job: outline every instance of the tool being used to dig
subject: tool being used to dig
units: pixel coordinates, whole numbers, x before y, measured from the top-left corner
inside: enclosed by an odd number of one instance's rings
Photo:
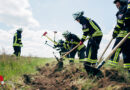
[[[65,56],[64,54],[60,59],[55,59],[58,61],[57,66],[57,70],[61,70],[63,67],[63,61],[65,57],[78,47],[81,45],[79,44],[77,45],[72,49],[66,53],[65,52]]]
[[[108,44],[104,51],[98,60],[99,63],[101,61],[103,56],[110,45],[113,40],[113,37]]]
[[[57,42],[53,41],[50,37],[47,36],[47,32],[44,32],[43,36],[45,36],[47,38],[56,45],[57,45]]]
[[[73,51],[80,46],[80,42],[79,44],[74,47],[74,48],[67,52],[58,60],[61,64],[61,66],[59,63],[59,67],[63,68],[63,59],[69,54]],[[85,41],[89,39],[88,37]]]
[[[86,70],[88,74],[95,76],[95,75],[98,76],[102,75],[102,73],[100,69],[105,63],[106,61],[107,60],[111,57],[118,48],[125,42],[128,37],[129,37],[130,33],[128,33],[116,46],[106,58],[100,63],[98,65],[96,68],[90,66],[86,64],[84,65]]]
[[[72,49],[63,55],[60,59],[61,60],[66,56],[72,52],[73,51],[80,46],[80,43],[77,45]],[[85,41],[89,39],[90,38],[86,38]]]
[[[57,56],[56,56],[54,52],[53,53],[53,54],[56,60],[59,62],[59,60]]]

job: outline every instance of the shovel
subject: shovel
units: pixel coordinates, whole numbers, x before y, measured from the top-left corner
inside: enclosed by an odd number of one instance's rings
[[[120,46],[125,42],[130,34],[130,32],[116,45],[116,46],[106,58],[100,63],[99,64],[96,68],[90,66],[86,64],[84,64],[86,70],[88,74],[93,75],[91,76],[96,76],[94,75],[98,76],[102,76],[103,75],[101,71],[100,70],[101,67],[105,64],[106,60],[108,60]]]
[[[78,47],[81,45],[79,44],[77,45],[72,49],[66,53],[65,52],[65,56],[64,54],[60,59],[57,59],[58,63],[57,62],[57,67],[56,71],[58,71],[62,69],[63,67],[63,58],[65,57]]]
[[[62,59],[73,51],[80,46],[80,43],[77,45],[72,49],[66,53],[65,52],[65,56],[64,54],[60,59],[60,60],[64,60]],[[85,41],[89,39],[90,38],[86,38]]]
[[[110,45],[113,39],[113,37],[108,44],[104,51],[98,60],[99,63],[101,61],[103,56]]]
[[[60,68],[63,68],[63,58],[65,57],[73,51],[80,46],[80,42],[79,44],[74,47],[74,48],[67,52],[58,60],[56,61],[58,61],[58,65],[56,65]],[[90,38],[85,39],[88,40]]]

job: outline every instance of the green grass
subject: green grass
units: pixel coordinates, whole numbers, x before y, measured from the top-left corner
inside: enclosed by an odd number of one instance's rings
[[[54,58],[45,58],[29,57],[19,57],[21,58],[11,57],[13,56],[2,54],[4,55],[0,55],[0,76],[1,74],[4,78],[4,81],[9,81],[13,82],[13,84],[15,83],[23,85],[22,84],[22,76],[25,74],[35,74],[39,71],[36,70],[37,67],[42,67],[47,63],[49,63],[55,60]],[[95,82],[95,78],[93,79],[88,78],[84,79],[80,78],[78,80],[73,82],[74,83],[77,85],[82,86],[82,90],[91,90],[93,88],[98,86],[98,82]],[[125,82],[130,83],[130,74],[127,73],[129,72],[124,71],[123,66],[122,68],[122,64],[121,64],[115,68],[115,69],[119,71],[121,76],[123,76],[127,81]],[[81,69],[82,72],[87,72],[83,69],[82,64],[78,64],[80,60],[76,59],[75,62],[76,63],[79,65],[76,66]],[[69,64],[69,61],[65,60],[64,62],[65,64]],[[110,86],[105,90],[110,90],[108,89],[112,88],[114,87]],[[106,65],[103,66],[106,68],[108,68],[108,66]],[[25,88],[29,88],[27,85]],[[9,86],[11,84],[8,84],[8,88]],[[30,89],[26,89],[24,90],[28,90]],[[114,89],[116,87],[115,85]]]
[[[11,80],[15,81],[12,79],[16,78],[15,79],[20,77],[24,74],[32,74],[37,72],[36,67],[40,67],[41,65],[41,67],[45,65],[47,63],[52,61],[53,60],[55,59],[48,58],[44,58],[30,57],[19,57],[21,58],[12,57],[8,55],[2,54],[4,55],[0,55],[0,75],[1,75],[3,76],[5,81]]]

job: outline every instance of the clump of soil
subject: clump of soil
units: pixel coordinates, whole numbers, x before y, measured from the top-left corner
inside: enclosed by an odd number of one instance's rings
[[[79,64],[69,65],[64,65],[64,68],[62,70],[58,71],[56,71],[56,64],[54,63],[50,63],[52,64],[47,64],[43,67],[42,68],[38,68],[36,69],[40,72],[38,74],[34,75],[24,75],[24,82],[32,87],[32,90],[64,90],[85,90],[87,89],[83,88],[85,82],[77,82],[79,79],[84,80],[87,82],[88,78],[90,81],[90,79],[93,80],[92,76],[91,78],[90,78],[85,71],[84,69],[83,71],[83,65]],[[104,75],[104,77],[102,78],[98,78],[92,83],[99,83],[95,86],[92,86],[94,87],[90,89],[92,90],[96,90],[108,88],[109,87],[107,86],[115,88],[112,90],[128,90],[130,89],[130,85],[127,82],[123,76],[119,75],[119,72],[115,70],[107,69],[103,71]],[[118,89],[117,87],[118,85]]]

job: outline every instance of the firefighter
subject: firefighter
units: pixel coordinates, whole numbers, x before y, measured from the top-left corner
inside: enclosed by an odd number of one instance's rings
[[[84,12],[82,11],[80,12],[78,12],[73,14],[73,18],[82,25],[82,29],[83,33],[82,38],[80,42],[80,44],[81,46],[84,42],[87,36],[91,37],[90,38],[88,42],[87,48],[86,51],[86,63],[83,64],[86,65],[84,64],[89,65],[95,65],[97,61],[97,56],[99,47],[102,37],[103,34],[102,33],[100,28],[96,23],[96,22],[91,19],[87,17],[85,17],[83,16]]]
[[[55,50],[58,50],[60,54],[60,57],[64,55],[69,49],[69,45],[68,47],[64,40],[60,39],[57,44],[58,45],[54,45],[54,48],[58,48]],[[68,55],[67,57],[69,57]]]
[[[20,56],[21,52],[21,47],[23,46],[22,43],[21,38],[23,37],[21,35],[23,30],[21,29],[23,28],[19,28],[18,30],[17,28],[17,31],[14,36],[13,39],[13,45],[14,53],[13,54],[18,57]]]
[[[126,29],[129,33],[130,31],[130,0],[127,0],[127,10],[125,14],[125,18],[124,22],[126,26]]]
[[[70,33],[72,32],[65,31],[62,35],[65,37],[66,41],[65,42],[70,48],[70,50],[75,47],[75,46],[79,44],[80,40],[80,39],[77,35]],[[77,52],[78,52],[79,60],[81,62],[83,62],[85,57],[85,45],[83,44],[76,49],[70,53],[69,57],[69,61],[70,63],[74,63],[74,59]]]
[[[125,20],[127,16],[126,14],[127,12],[127,2],[122,0],[115,0],[114,3],[118,9],[119,10],[116,15],[117,19],[117,23],[114,29],[113,34],[114,35],[112,35],[115,40],[116,37],[116,40],[114,44],[113,49],[123,38],[124,37],[125,37],[129,31],[128,29],[130,26],[127,26],[127,24],[125,24]],[[127,40],[126,39],[125,43],[120,46],[112,56],[110,60],[108,62],[109,65],[114,66],[114,67],[118,65],[119,57],[119,56],[122,52],[123,56],[124,64],[124,69],[125,67],[128,71],[130,68],[130,46],[129,48],[130,44],[130,35]]]

